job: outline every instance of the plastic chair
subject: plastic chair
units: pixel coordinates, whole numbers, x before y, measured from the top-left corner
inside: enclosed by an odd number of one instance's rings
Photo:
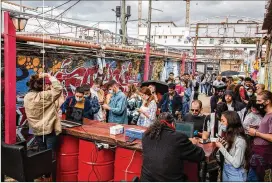
[[[52,175],[52,181],[56,181],[56,162],[52,160],[52,150],[46,150],[31,154],[27,154],[26,142],[24,141],[13,145],[9,145],[2,142],[1,145],[2,152],[1,153],[1,180],[3,180],[5,175],[10,177],[20,182],[33,182],[37,178],[41,177],[44,175]]]

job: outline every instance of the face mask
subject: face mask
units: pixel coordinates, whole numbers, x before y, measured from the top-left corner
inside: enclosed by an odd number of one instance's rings
[[[181,83],[181,86],[185,86],[185,84],[183,83]]]
[[[175,84],[180,84],[180,82],[181,81],[177,80],[176,79]]]
[[[247,96],[249,96],[249,97],[253,95],[253,93],[249,92],[247,92]]]
[[[265,107],[264,103],[260,104],[256,104],[257,110],[261,112],[260,113],[264,114],[267,112],[265,111],[266,105]]]
[[[109,91],[110,94],[114,94],[113,90],[112,89],[110,90]]]
[[[245,89],[248,89],[250,87],[246,86],[245,85]]]
[[[222,131],[225,132],[227,131],[227,126],[222,124],[221,127]]]
[[[84,95],[84,98],[88,98],[90,96],[88,95]]]
[[[94,87],[95,92],[96,91],[99,91],[101,89],[97,87]]]
[[[75,98],[77,102],[80,102],[84,99],[76,97],[75,97]]]
[[[242,82],[240,79],[237,83],[237,84],[241,84]]]

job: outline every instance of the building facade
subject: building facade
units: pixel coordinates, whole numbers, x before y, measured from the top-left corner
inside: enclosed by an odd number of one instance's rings
[[[243,72],[246,64],[251,57],[251,55],[255,54],[256,48],[256,44],[241,44],[241,38],[200,38],[197,40],[196,55],[196,61],[197,59],[196,69],[201,72],[222,72],[228,70],[233,70]],[[187,54],[186,62],[192,62],[192,58],[194,58],[194,40],[190,36],[190,28],[177,26],[174,22],[151,22],[151,42],[157,44],[161,44],[173,47],[184,50]],[[139,27],[138,38],[143,40],[147,40],[147,27]],[[206,67],[203,70],[203,64]]]

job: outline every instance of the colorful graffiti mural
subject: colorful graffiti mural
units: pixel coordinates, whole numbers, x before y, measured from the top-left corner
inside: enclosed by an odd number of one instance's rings
[[[133,82],[139,82],[141,77],[138,73],[141,73],[141,60],[125,61],[119,61],[111,59],[100,59],[90,57],[65,55],[65,56],[56,54],[49,55],[42,61],[43,59],[37,55],[32,56],[21,53],[17,53],[17,62],[16,75],[17,83],[16,87],[17,101],[17,127],[18,125],[17,136],[22,140],[27,140],[29,146],[33,141],[33,137],[28,134],[27,118],[24,111],[23,102],[24,95],[28,92],[28,86],[27,84],[31,75],[45,71],[56,77],[61,82],[64,87],[64,91],[63,92],[65,96],[71,96],[77,87],[86,84],[92,85],[95,78],[100,77],[105,84],[110,80],[116,80],[125,91],[128,83]],[[103,62],[99,61],[103,60]]]

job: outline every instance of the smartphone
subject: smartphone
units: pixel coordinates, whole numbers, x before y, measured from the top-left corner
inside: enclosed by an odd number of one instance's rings
[[[259,127],[260,126],[254,125],[249,125],[250,128],[258,129]]]
[[[222,138],[219,134],[216,134],[216,137],[223,139]]]

